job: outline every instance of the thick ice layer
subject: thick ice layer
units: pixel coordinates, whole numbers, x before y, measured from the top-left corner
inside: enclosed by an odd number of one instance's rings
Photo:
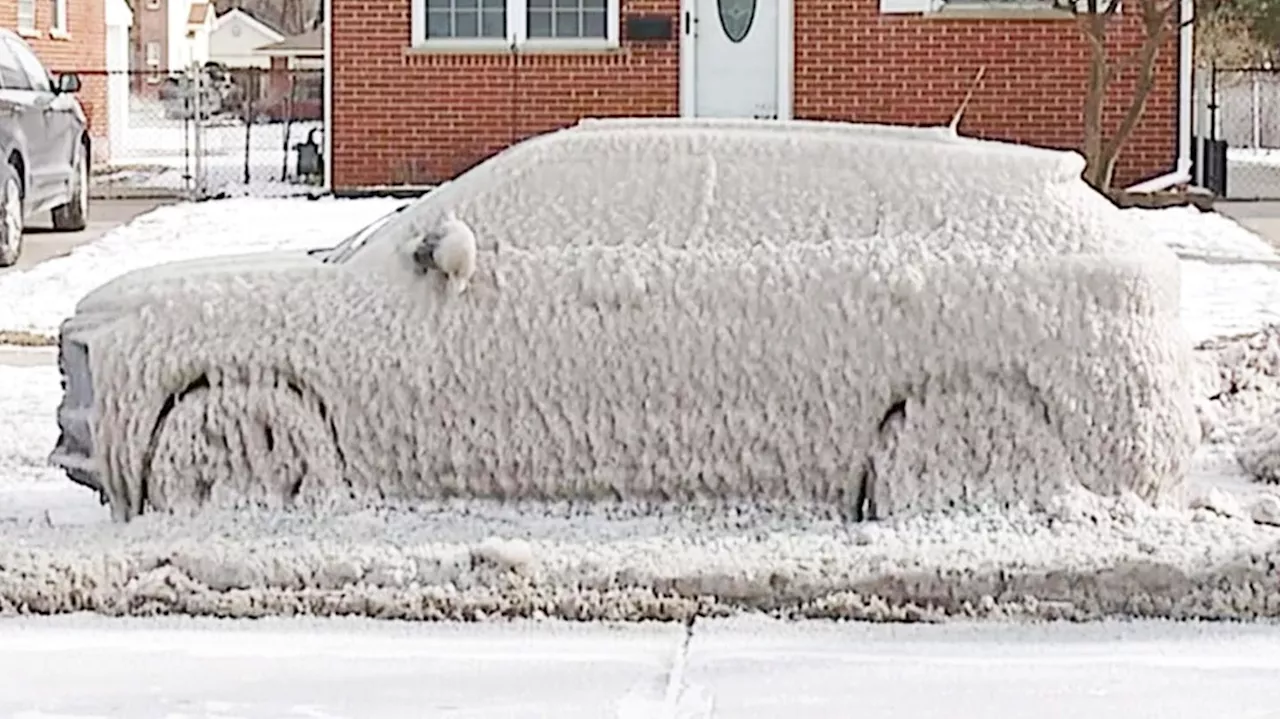
[[[592,125],[527,142],[449,184],[382,228],[343,265],[246,265],[131,290],[125,277],[99,298],[88,297],[67,329],[89,342],[95,398],[94,458],[116,515],[254,500],[276,505],[450,498],[774,501],[835,505],[848,517],[879,517],[968,506],[1042,505],[1071,486],[1156,501],[1180,488],[1197,434],[1189,389],[1190,355],[1177,320],[1177,259],[1080,183],[1074,155],[951,138],[927,131],[786,128],[649,122]],[[440,277],[416,275],[410,254],[420,231],[450,209],[475,227],[482,249],[469,292],[449,297]]]
[[[1234,337],[1226,337],[1202,343],[1196,353],[1204,359],[1201,363],[1201,386],[1196,395],[1201,398],[1197,406],[1206,441],[1217,444],[1247,444],[1246,437],[1255,433],[1254,429],[1271,423],[1274,415],[1280,408],[1280,326],[1268,326],[1255,333]]]
[[[1274,592],[1276,562],[1280,562],[1280,529],[1212,512],[1155,512],[1134,504],[1076,497],[1052,505],[1045,514],[960,515],[848,525],[840,517],[786,508],[743,507],[733,512],[600,504],[577,508],[544,502],[502,506],[481,501],[423,502],[415,508],[323,516],[210,512],[182,521],[156,514],[122,525],[80,527],[0,524],[0,612],[58,613],[81,611],[137,615],[172,613],[234,617],[307,614],[367,616],[388,619],[499,619],[511,616],[633,621],[765,611],[785,616],[881,620],[935,619],[950,616],[1061,618],[1140,617],[1239,619],[1280,616],[1280,593]]]

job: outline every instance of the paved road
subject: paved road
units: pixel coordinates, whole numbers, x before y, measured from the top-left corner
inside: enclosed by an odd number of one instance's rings
[[[1276,688],[1280,675],[1280,633],[1274,625],[1116,622],[1082,625],[951,624],[939,626],[707,620],[686,637],[678,625],[612,625],[556,622],[452,623],[378,622],[358,619],[221,621],[180,616],[137,620],[74,615],[0,620],[6,650],[0,653],[0,715],[16,717],[171,716],[450,718],[548,717],[594,719],[668,717],[691,719],[918,719],[923,717],[1077,719],[1246,717],[1277,719]]]
[[[81,232],[67,233],[53,232],[47,216],[32,221],[25,238],[23,253],[17,264],[13,267],[0,269],[0,274],[29,268],[43,261],[68,254],[75,247],[93,241],[108,231],[128,222],[138,216],[170,201],[162,200],[97,200],[91,203],[88,226]]]

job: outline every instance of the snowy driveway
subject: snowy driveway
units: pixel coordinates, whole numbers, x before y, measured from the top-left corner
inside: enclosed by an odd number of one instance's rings
[[[372,717],[652,719],[872,719],[1034,717],[1041,719],[1280,717],[1280,627],[1268,625],[1212,625],[1163,623],[1015,626],[957,624],[943,626],[810,623],[784,624],[763,620],[706,621],[696,626],[688,646],[680,625],[531,624],[419,625],[356,620],[265,620],[255,623],[184,620],[113,620],[77,616],[46,620],[0,621],[0,716],[67,719],[110,716],[187,718]]]

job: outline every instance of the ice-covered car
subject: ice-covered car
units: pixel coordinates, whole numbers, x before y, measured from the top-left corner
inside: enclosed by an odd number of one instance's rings
[[[61,331],[62,433],[52,457],[74,480],[101,493],[116,518],[214,505],[337,506],[458,498],[837,504],[853,519],[982,506],[1035,505],[1069,489],[1158,500],[1181,487],[1199,433],[1186,380],[1192,356],[1178,318],[1179,272],[1176,257],[1080,180],[1082,161],[1076,154],[957,137],[946,130],[805,122],[596,119],[519,143],[327,250],[228,257],[159,266],[123,275],[86,296]],[[465,293],[453,295],[437,273],[420,271],[413,258],[426,228],[450,212],[471,225],[478,239],[478,269]]]

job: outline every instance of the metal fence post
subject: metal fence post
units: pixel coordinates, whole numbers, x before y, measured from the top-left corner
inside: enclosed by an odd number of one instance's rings
[[[1195,114],[1193,118],[1193,137],[1196,144],[1194,155],[1196,159],[1194,170],[1194,182],[1201,187],[1206,187],[1206,174],[1208,138],[1208,126],[1210,121],[1208,87],[1208,79],[1205,69],[1202,65],[1194,70],[1194,82]]]
[[[1262,105],[1259,73],[1255,71],[1250,73],[1251,83],[1251,117],[1252,131],[1251,135],[1252,147],[1256,149],[1261,147],[1261,137]]]
[[[203,95],[205,87],[204,73],[197,63],[192,62],[192,85],[194,89],[193,112],[194,131],[193,136],[194,159],[195,191],[197,199],[203,199],[206,194],[203,160]]]

